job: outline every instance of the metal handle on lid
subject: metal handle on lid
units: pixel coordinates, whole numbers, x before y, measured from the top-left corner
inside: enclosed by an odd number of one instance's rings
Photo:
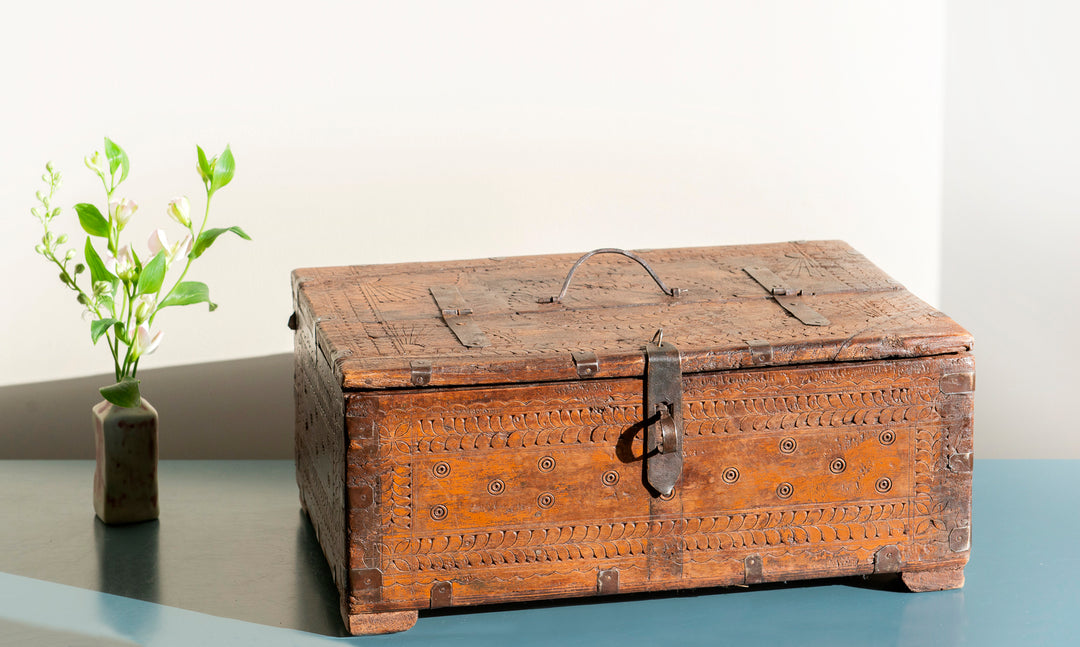
[[[580,265],[594,255],[607,253],[622,255],[635,261],[643,267],[664,293],[676,298],[687,292],[679,288],[669,288],[659,277],[643,258],[631,252],[616,248],[601,248],[589,252],[580,257],[573,265],[566,276],[560,293],[556,296],[537,298],[538,303],[561,303],[567,292],[574,274]]]

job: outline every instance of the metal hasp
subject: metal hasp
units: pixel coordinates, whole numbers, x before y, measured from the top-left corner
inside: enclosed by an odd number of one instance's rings
[[[471,348],[480,348],[490,346],[490,342],[471,317],[473,310],[464,300],[457,287],[452,286],[429,286],[429,291],[434,298],[444,321],[462,345]]]
[[[683,429],[683,406],[680,354],[676,346],[659,338],[655,343],[651,342],[645,347],[646,361],[645,392],[645,421],[647,425],[645,437],[645,474],[648,484],[661,495],[669,495],[680,477],[683,463],[682,443]]]
[[[743,268],[745,272],[766,289],[773,297],[775,301],[804,324],[814,326],[823,326],[831,324],[829,320],[805,304],[802,298],[802,290],[796,290],[784,284],[783,280],[767,268],[755,266]]]

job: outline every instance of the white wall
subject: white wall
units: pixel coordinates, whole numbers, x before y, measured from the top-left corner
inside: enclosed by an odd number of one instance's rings
[[[189,0],[182,3],[44,2],[7,7],[0,29],[0,91],[4,95],[0,163],[0,266],[4,279],[0,339],[0,385],[101,373],[109,369],[107,350],[88,348],[88,326],[49,268],[30,251],[40,234],[29,212],[44,160],[53,159],[67,172],[63,204],[99,199],[81,158],[107,134],[125,146],[134,160],[128,195],[143,204],[130,229],[141,243],[152,228],[164,224],[164,201],[180,192],[197,198],[194,144],[217,150],[230,141],[239,164],[235,181],[217,197],[213,223],[243,225],[256,241],[222,240],[193,270],[190,278],[207,281],[221,309],[209,316],[201,306],[161,316],[166,342],[145,368],[290,351],[288,273],[293,267],[589,250],[597,246],[656,247],[817,238],[845,238],[925,299],[938,301],[945,9],[937,2],[605,2],[303,3],[260,3]]]
[[[972,0],[952,0],[948,6],[947,107],[944,173],[943,308],[975,333],[978,374],[976,451],[984,458],[1080,458],[1080,441],[1072,411],[1080,383],[1076,370],[1080,363],[1076,332],[1080,321],[1080,264],[1080,42],[1076,34],[1080,21],[1080,5],[1069,0],[999,0],[989,3]]]

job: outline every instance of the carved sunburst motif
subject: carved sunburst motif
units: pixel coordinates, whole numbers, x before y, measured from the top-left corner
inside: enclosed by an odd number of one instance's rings
[[[418,299],[427,294],[427,291],[421,288],[405,286],[398,286],[384,285],[378,282],[362,284],[362,289],[378,303],[400,302]]]
[[[799,278],[831,278],[831,275],[814,260],[802,254],[796,253],[789,253],[785,255],[787,259],[780,273],[785,277],[794,279]]]
[[[416,347],[421,347],[425,346],[422,339],[422,334],[420,328],[412,323],[405,322],[395,324],[387,323],[385,326],[387,333],[391,336],[403,347],[415,346]]]

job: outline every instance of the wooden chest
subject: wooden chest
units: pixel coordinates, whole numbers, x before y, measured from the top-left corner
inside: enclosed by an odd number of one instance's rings
[[[417,609],[899,571],[909,588],[918,591],[960,587],[970,543],[974,367],[971,334],[914,296],[841,241],[775,244],[595,254],[576,266],[577,254],[432,263],[302,269],[293,273],[297,476],[301,496],[340,591],[342,616],[352,634],[398,632],[413,626]]]

